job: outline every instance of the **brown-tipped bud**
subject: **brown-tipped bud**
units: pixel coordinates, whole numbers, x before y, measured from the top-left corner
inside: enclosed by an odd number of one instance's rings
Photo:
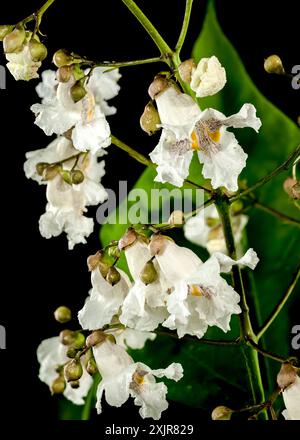
[[[148,135],[152,135],[160,129],[159,125],[161,124],[159,114],[152,101],[150,101],[145,107],[144,111],[140,119],[140,125],[143,131],[145,131]]]
[[[91,271],[97,268],[103,255],[101,251],[98,251],[96,254],[88,256],[87,263],[89,271]]]
[[[154,256],[159,254],[163,251],[165,247],[167,242],[166,243],[167,238],[166,237],[159,234],[153,235],[152,235],[149,247],[150,249],[151,256]]]
[[[283,188],[286,193],[291,197],[294,198],[294,197],[292,189],[297,183],[297,182],[294,178],[290,177],[289,177],[284,181],[283,186]]]
[[[106,337],[103,331],[99,330],[95,330],[97,331],[93,331],[86,339],[86,345],[87,347],[91,347],[96,346],[96,345],[105,341],[105,337]]]
[[[36,62],[40,62],[44,60],[47,56],[48,52],[46,46],[43,44],[34,39],[31,39],[29,43],[29,48],[32,60]]]
[[[67,83],[70,79],[72,75],[73,71],[73,66],[71,65],[69,66],[62,66],[58,69],[56,74],[58,82]]]
[[[26,37],[26,33],[24,27],[22,26],[17,26],[11,33],[7,34],[3,40],[3,44],[4,52],[7,53],[13,53],[17,52],[21,50]]]
[[[70,330],[64,329],[66,330],[61,331],[59,335],[60,342],[64,345],[70,345],[74,343],[76,334],[75,333],[75,332]]]
[[[86,370],[91,376],[95,375],[98,371],[98,369],[96,363],[94,359],[90,359],[87,364],[86,366]]]
[[[36,164],[36,171],[38,175],[42,176],[47,167],[49,167],[50,164],[46,162],[40,162]]]
[[[114,266],[110,266],[112,267],[109,267],[108,272],[106,277],[106,281],[113,286],[117,284],[120,281],[121,277],[120,273]]]
[[[87,92],[81,81],[78,81],[71,87],[70,92],[71,96],[74,102],[76,103],[83,99],[86,96]]]
[[[67,382],[76,381],[80,379],[83,373],[83,369],[80,360],[74,359],[65,364],[64,373]]]
[[[84,180],[85,177],[84,176],[83,172],[80,170],[74,170],[70,172],[71,178],[71,180],[72,184],[76,185],[81,184]]]
[[[58,164],[52,164],[54,165],[49,165],[49,166],[45,168],[42,176],[42,180],[44,181],[48,181],[52,180],[59,174],[61,170],[61,166]]]
[[[291,192],[292,192],[292,196],[295,200],[299,200],[300,198],[300,182],[296,182],[296,184],[292,187]]]
[[[178,71],[180,76],[182,80],[188,83],[190,83],[193,70],[196,68],[196,65],[193,59],[188,59],[180,64],[178,68]]]
[[[152,100],[153,100],[161,93],[167,89],[170,85],[170,84],[166,77],[162,75],[156,75],[152,83],[150,85],[148,89],[148,93]]]
[[[156,281],[158,277],[158,276],[157,272],[155,268],[152,260],[151,260],[147,262],[143,268],[140,274],[140,278],[142,282],[146,285],[150,284]]]
[[[72,359],[76,357],[78,351],[77,349],[73,347],[69,347],[66,354],[68,358]]]
[[[86,340],[85,336],[81,333],[80,332],[76,332],[74,341],[73,341],[72,345],[76,350],[83,348],[85,345]]]
[[[269,73],[282,75],[285,74],[285,71],[281,60],[279,56],[277,55],[270,55],[264,62],[264,67],[265,71]]]
[[[212,412],[212,416],[211,414],[212,420],[230,420],[233,412],[234,411],[225,406],[217,406]]]
[[[185,217],[183,212],[179,210],[176,210],[172,212],[168,220],[168,223],[171,225],[183,225],[185,222]]]
[[[120,257],[120,250],[117,245],[113,245],[108,248],[108,254],[110,257],[115,259]]]
[[[53,382],[51,386],[51,393],[54,394],[61,394],[65,391],[66,385],[66,383],[63,377],[62,376],[58,376]]]
[[[136,241],[137,237],[136,231],[132,228],[128,228],[126,232],[120,240],[119,239],[118,246],[120,250],[122,250],[131,245]]]
[[[11,25],[0,25],[0,41],[4,41],[3,40],[6,36],[12,32],[13,28],[13,26]]]
[[[54,313],[55,320],[63,324],[68,322],[72,319],[72,315],[71,311],[68,307],[64,306],[61,306],[57,308]]]
[[[75,380],[77,381],[70,381],[69,383],[72,389],[78,389],[80,387],[80,383],[79,380]]]
[[[73,64],[74,58],[70,53],[63,49],[59,49],[61,50],[56,51],[53,57],[53,63],[59,68],[63,66],[68,66],[72,64]]]
[[[280,371],[277,376],[277,382],[279,387],[283,390],[287,389],[290,386],[294,384],[297,378],[297,372],[295,368],[290,364],[288,363],[284,363],[286,364],[282,364]]]

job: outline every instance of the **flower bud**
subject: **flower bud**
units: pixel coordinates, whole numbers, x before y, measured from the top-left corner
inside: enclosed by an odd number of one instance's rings
[[[95,269],[98,266],[103,255],[101,251],[98,251],[96,254],[88,256],[87,263],[89,271],[91,271]]]
[[[58,376],[53,382],[51,386],[51,393],[54,394],[61,394],[65,391],[66,385],[66,383],[63,377],[62,376]]]
[[[81,360],[73,359],[66,364],[64,370],[64,374],[67,381],[68,382],[76,381],[80,379],[83,373],[83,369],[80,361]]]
[[[167,237],[159,234],[155,234],[153,235],[152,235],[149,247],[150,249],[151,256],[154,256],[160,254],[164,249],[167,242],[165,241],[169,238]]]
[[[169,87],[170,87],[170,84],[166,77],[162,75],[156,75],[152,83],[150,85],[148,89],[148,93],[152,100],[153,100],[161,93]]]
[[[38,62],[40,62],[44,60],[47,56],[48,51],[45,45],[34,39],[31,39],[29,43],[29,48],[31,56],[33,61]]]
[[[140,119],[140,125],[143,131],[145,131],[148,135],[152,135],[161,128],[157,126],[161,123],[160,119],[159,114],[151,100],[146,106],[142,115]]]
[[[131,245],[136,241],[137,237],[137,235],[134,229],[132,228],[128,228],[126,232],[123,236],[119,241],[118,244],[119,249],[122,250]]]
[[[168,220],[168,223],[171,225],[182,225],[185,223],[185,219],[184,214],[183,212],[179,210],[176,210],[172,212]]]
[[[118,270],[113,266],[112,266],[110,267],[109,267],[106,278],[106,281],[113,286],[117,284],[120,281],[121,277],[121,276]]]
[[[52,164],[54,165],[49,165],[49,166],[45,168],[42,176],[42,180],[44,181],[48,181],[52,180],[57,176],[61,169],[61,166],[58,164]]]
[[[294,199],[298,199],[300,198],[299,189],[299,182],[297,182],[294,178],[290,177],[288,177],[284,182],[283,186],[284,190],[290,197]]]
[[[66,354],[68,358],[71,358],[72,359],[76,357],[78,351],[77,349],[73,347],[69,347]]]
[[[82,183],[83,182],[85,177],[84,176],[83,172],[80,170],[74,170],[70,172],[71,176],[71,180],[72,184],[73,184],[77,185]]]
[[[103,278],[107,279],[106,278],[107,276],[110,268],[111,266],[102,261],[100,261],[98,267],[98,269]]]
[[[78,81],[71,87],[70,92],[71,96],[74,102],[76,103],[83,99],[87,93],[87,92],[81,81]]]
[[[196,68],[196,65],[193,59],[188,59],[180,64],[178,68],[179,76],[180,74],[181,79],[189,84],[191,82],[191,78],[193,70]]]
[[[108,334],[107,336],[106,334],[106,340],[112,343],[112,344],[116,344],[116,339],[112,334]]]
[[[59,82],[66,83],[69,81],[72,75],[73,70],[73,66],[72,65],[68,66],[64,65],[66,66],[61,66],[57,71],[57,79]]]
[[[265,71],[269,73],[282,75],[285,74],[285,71],[281,60],[279,56],[275,55],[270,55],[264,62],[264,67]]]
[[[25,30],[23,26],[17,26],[11,33],[7,34],[3,40],[3,44],[4,52],[7,53],[13,53],[17,52],[21,50],[26,37],[26,35]]]
[[[59,68],[63,66],[68,66],[72,64],[73,64],[74,58],[72,55],[65,50],[63,49],[59,49],[61,50],[56,51],[53,57],[53,63]]]
[[[6,36],[12,32],[13,28],[13,26],[11,25],[0,25],[0,41],[4,41],[3,40]]]
[[[71,174],[69,170],[62,170],[64,169],[60,170],[60,174],[64,182],[65,182],[70,185],[72,184]]]
[[[70,381],[69,383],[72,389],[78,389],[80,387],[80,383],[79,380],[75,380],[77,381]]]
[[[71,310],[67,307],[63,306],[59,306],[55,311],[54,314],[56,321],[57,321],[63,324],[64,323],[69,322],[72,318]]]
[[[86,345],[87,347],[91,347],[95,346],[100,343],[102,343],[105,339],[105,334],[100,330],[95,330],[97,331],[93,331],[86,339]]]
[[[120,251],[117,245],[113,245],[115,246],[109,246],[108,250],[108,254],[110,257],[115,259],[120,257]]]
[[[61,331],[59,335],[60,342],[64,345],[71,345],[75,341],[75,337],[76,335],[74,331],[69,330],[65,329],[66,330]]]
[[[146,285],[150,284],[157,280],[158,276],[157,272],[155,268],[152,260],[151,260],[147,262],[143,268],[140,274],[140,278],[142,282]]]
[[[230,420],[233,412],[231,409],[225,406],[217,406],[213,411],[211,416],[212,418],[212,420]]]
[[[283,390],[287,389],[287,388],[295,383],[297,378],[297,374],[296,370],[292,365],[288,363],[284,363],[281,367],[280,371],[277,376],[277,382],[279,387]]]
[[[46,168],[49,167],[50,164],[46,162],[40,162],[36,164],[36,171],[38,175],[42,176]]]
[[[86,367],[86,371],[92,376],[98,372],[98,369],[96,363],[94,359],[90,359],[87,364]]]
[[[300,198],[300,182],[296,182],[294,186],[293,184],[292,190],[291,188],[292,195],[295,200],[299,200]]]
[[[78,350],[79,349],[83,348],[85,345],[86,339],[84,335],[82,333],[78,332],[75,334],[75,338],[72,344],[73,347]]]

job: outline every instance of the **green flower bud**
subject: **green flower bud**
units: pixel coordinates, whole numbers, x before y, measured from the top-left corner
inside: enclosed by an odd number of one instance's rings
[[[155,268],[152,259],[145,264],[145,265],[140,274],[140,278],[142,282],[146,285],[150,284],[157,280],[158,276],[157,272]]]
[[[208,227],[213,227],[211,228],[218,226],[220,223],[220,219],[211,217],[207,217],[205,220],[205,222]]]
[[[5,54],[6,53],[14,53],[19,51],[22,49],[26,36],[25,30],[23,26],[18,26],[10,33],[6,35],[3,41],[3,46]]]
[[[66,83],[69,81],[72,75],[73,70],[73,66],[71,65],[69,66],[61,66],[57,71],[57,79],[59,82]]]
[[[106,334],[106,340],[114,344],[116,344],[116,339],[112,334],[108,334],[107,336]]]
[[[73,64],[74,58],[72,55],[65,50],[63,49],[59,49],[61,50],[56,51],[53,57],[53,63],[59,68],[63,66],[68,66],[72,64]]]
[[[106,278],[106,281],[113,286],[117,284],[120,281],[121,277],[121,276],[118,270],[113,266],[112,266],[110,267],[109,267]]]
[[[36,164],[36,170],[38,175],[42,176],[47,167],[49,167],[50,164],[46,162],[40,162]]]
[[[76,357],[78,351],[77,349],[73,347],[69,347],[66,354],[67,354],[67,357],[72,359]]]
[[[43,44],[34,39],[31,39],[29,43],[29,48],[31,56],[33,61],[37,62],[42,61],[47,57],[47,53],[48,53],[46,46]]]
[[[77,332],[75,336],[75,339],[72,345],[75,349],[80,349],[84,347],[85,345],[86,340],[84,335],[82,333],[78,332]]]
[[[3,40],[6,36],[12,32],[13,28],[13,26],[11,25],[0,25],[0,41],[4,41]]]
[[[66,385],[66,383],[63,377],[62,376],[58,376],[53,382],[51,386],[51,393],[54,394],[61,394],[65,391]]]
[[[63,324],[64,323],[69,322],[72,318],[71,310],[67,307],[63,306],[59,306],[55,311],[54,314],[56,321],[57,321]]]
[[[96,345],[105,341],[105,334],[100,330],[95,330],[97,331],[93,331],[86,339],[86,345],[87,347],[91,347],[96,346]]]
[[[74,102],[76,103],[83,99],[87,93],[87,92],[81,81],[78,81],[71,87],[70,92],[71,96]]]
[[[110,257],[116,259],[114,258],[119,258],[120,256],[120,251],[117,245],[113,246],[110,246],[108,249],[108,254]]]
[[[71,171],[71,178],[72,184],[73,184],[77,185],[82,183],[83,182],[85,177],[84,176],[83,172],[80,170],[75,170]]]
[[[70,381],[69,383],[72,389],[78,389],[80,387],[80,383],[78,379],[77,381]]]
[[[60,342],[64,345],[70,345],[74,343],[76,334],[74,331],[69,330],[65,329],[66,330],[61,331],[59,335]]]
[[[145,131],[148,135],[152,135],[160,129],[161,128],[157,126],[161,123],[160,119],[159,114],[151,100],[146,106],[142,115],[140,119],[140,125],[143,131]]]
[[[211,416],[212,418],[212,420],[230,420],[233,412],[231,409],[225,406],[217,406],[213,411]]]
[[[71,174],[69,170],[67,170],[61,169],[60,172],[60,176],[62,177],[63,181],[70,185],[72,185],[72,183]]]
[[[102,277],[106,279],[107,276],[110,268],[110,266],[102,261],[99,261],[99,263],[98,268],[102,276]]]
[[[61,166],[58,164],[52,164],[54,165],[50,165],[44,169],[44,170],[42,178],[43,181],[47,181],[52,180],[58,175],[61,170]]]
[[[80,361],[81,360],[73,359],[66,364],[64,370],[64,374],[67,381],[68,382],[76,381],[80,379],[83,373],[83,369]]]
[[[96,363],[94,359],[90,359],[87,364],[86,367],[86,371],[92,376],[98,372],[98,369]]]
[[[282,75],[285,74],[285,71],[281,60],[279,56],[275,55],[270,55],[264,62],[264,67],[265,71],[269,73]]]

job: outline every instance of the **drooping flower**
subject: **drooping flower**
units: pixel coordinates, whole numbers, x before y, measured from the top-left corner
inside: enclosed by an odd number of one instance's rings
[[[10,72],[13,76],[16,81],[21,80],[28,81],[35,78],[39,77],[38,71],[42,63],[39,61],[33,61],[28,44],[26,44],[20,52],[6,54],[6,58],[8,62],[7,67]]]
[[[53,383],[58,376],[57,367],[61,367],[71,360],[66,356],[67,348],[65,345],[61,344],[58,337],[53,337],[42,341],[37,350],[37,355],[40,365],[39,376],[40,380],[47,384],[51,388]],[[78,405],[84,405],[84,398],[88,393],[93,381],[89,374],[88,374],[83,367],[83,373],[79,381],[80,386],[76,389],[73,389],[67,382],[63,395],[69,400]]]
[[[246,164],[247,155],[238,143],[233,133],[227,131],[227,127],[239,128],[250,127],[257,131],[261,124],[260,119],[256,117],[256,110],[252,104],[244,104],[237,114],[228,117],[213,109],[207,109],[202,112],[192,98],[180,92],[175,88],[170,86],[156,96],[156,101],[163,129],[159,143],[150,155],[151,160],[158,165],[156,180],[163,183],[168,182],[176,186],[182,186],[189,173],[189,169],[194,151],[197,151],[198,158],[203,165],[202,173],[204,177],[211,180],[211,184],[214,189],[223,186],[230,191],[236,191],[238,187],[237,179]]]
[[[107,198],[107,194],[100,182],[101,178],[104,174],[104,161],[98,162],[98,157],[101,156],[101,150],[97,155],[80,153],[72,147],[72,142],[63,137],[59,137],[46,148],[26,153],[27,160],[24,166],[26,177],[31,178],[41,184],[47,184],[46,196],[48,201],[46,208],[46,213],[41,216],[39,223],[41,235],[46,238],[60,235],[63,231],[67,234],[70,250],[78,243],[86,243],[85,239],[93,230],[93,219],[85,217],[84,214],[87,210],[87,206],[96,205],[103,202]],[[43,172],[37,172],[40,165],[45,168]]]
[[[166,385],[161,382],[156,384],[155,377],[159,378],[164,377],[177,381],[181,379],[183,370],[180,364],[173,363],[165,369],[151,370],[147,365],[140,363],[134,363],[133,359],[129,356],[123,348],[108,341],[94,347],[93,351],[97,366],[102,378],[97,391],[97,409],[98,413],[102,413],[102,408],[101,403],[103,394],[105,391],[105,399],[109,405],[119,407],[125,403],[131,395],[134,399],[135,405],[140,406],[139,412],[142,418],[152,418],[156,420],[160,419],[162,411],[167,410],[168,404],[166,399],[167,389]]]
[[[202,58],[196,67],[192,72],[190,85],[192,90],[196,92],[196,97],[204,97],[213,95],[217,93],[225,86],[226,82],[226,71],[221,65],[217,57],[213,56],[209,58]]]
[[[96,153],[99,149],[107,147],[110,143],[110,128],[105,116],[110,115],[115,113],[116,109],[107,105],[106,100],[110,99],[117,95],[119,88],[117,82],[120,77],[119,73],[115,71],[111,72],[106,72],[101,68],[95,68],[88,82],[86,82],[85,87],[87,92],[84,98],[75,103],[71,96],[71,88],[75,84],[75,80],[72,76],[67,83],[57,83],[53,82],[54,94],[51,90],[50,74],[43,75],[43,85],[37,87],[37,91],[42,100],[42,104],[34,104],[31,108],[36,115],[36,119],[35,123],[48,135],[56,134],[61,135],[72,129],[71,137],[75,148],[81,151],[89,151]]]
[[[185,237],[193,243],[206,248],[210,254],[217,252],[227,253],[226,244],[221,221],[216,208],[213,204],[202,210],[195,216],[187,220],[184,229]],[[236,244],[239,251],[238,253],[241,254],[240,244],[242,237],[242,233],[248,221],[248,216],[241,214],[235,215],[234,212],[231,218],[232,222],[232,227]]]

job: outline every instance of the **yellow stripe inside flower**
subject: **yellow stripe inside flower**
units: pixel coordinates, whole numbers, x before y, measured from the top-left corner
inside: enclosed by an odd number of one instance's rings
[[[143,384],[145,380],[143,375],[142,375],[137,372],[136,371],[133,375],[133,380],[136,384],[140,386],[141,385]]]
[[[198,150],[200,149],[197,136],[194,130],[191,135],[192,145],[192,149],[194,150]]]
[[[198,296],[199,297],[203,295],[203,293],[199,285],[190,285],[189,288],[189,293],[194,296]]]
[[[213,131],[209,131],[207,128],[206,131],[207,135],[213,142],[217,143],[220,142],[221,136],[221,134],[219,130]],[[201,149],[201,145],[199,145],[199,141],[195,130],[194,130],[191,135],[192,147],[192,149],[196,151]],[[205,148],[202,148],[203,149],[205,150]]]
[[[83,102],[83,111],[84,113],[83,118],[85,122],[85,123],[89,123],[93,120],[95,111],[95,101],[94,96],[90,93],[89,92]]]

